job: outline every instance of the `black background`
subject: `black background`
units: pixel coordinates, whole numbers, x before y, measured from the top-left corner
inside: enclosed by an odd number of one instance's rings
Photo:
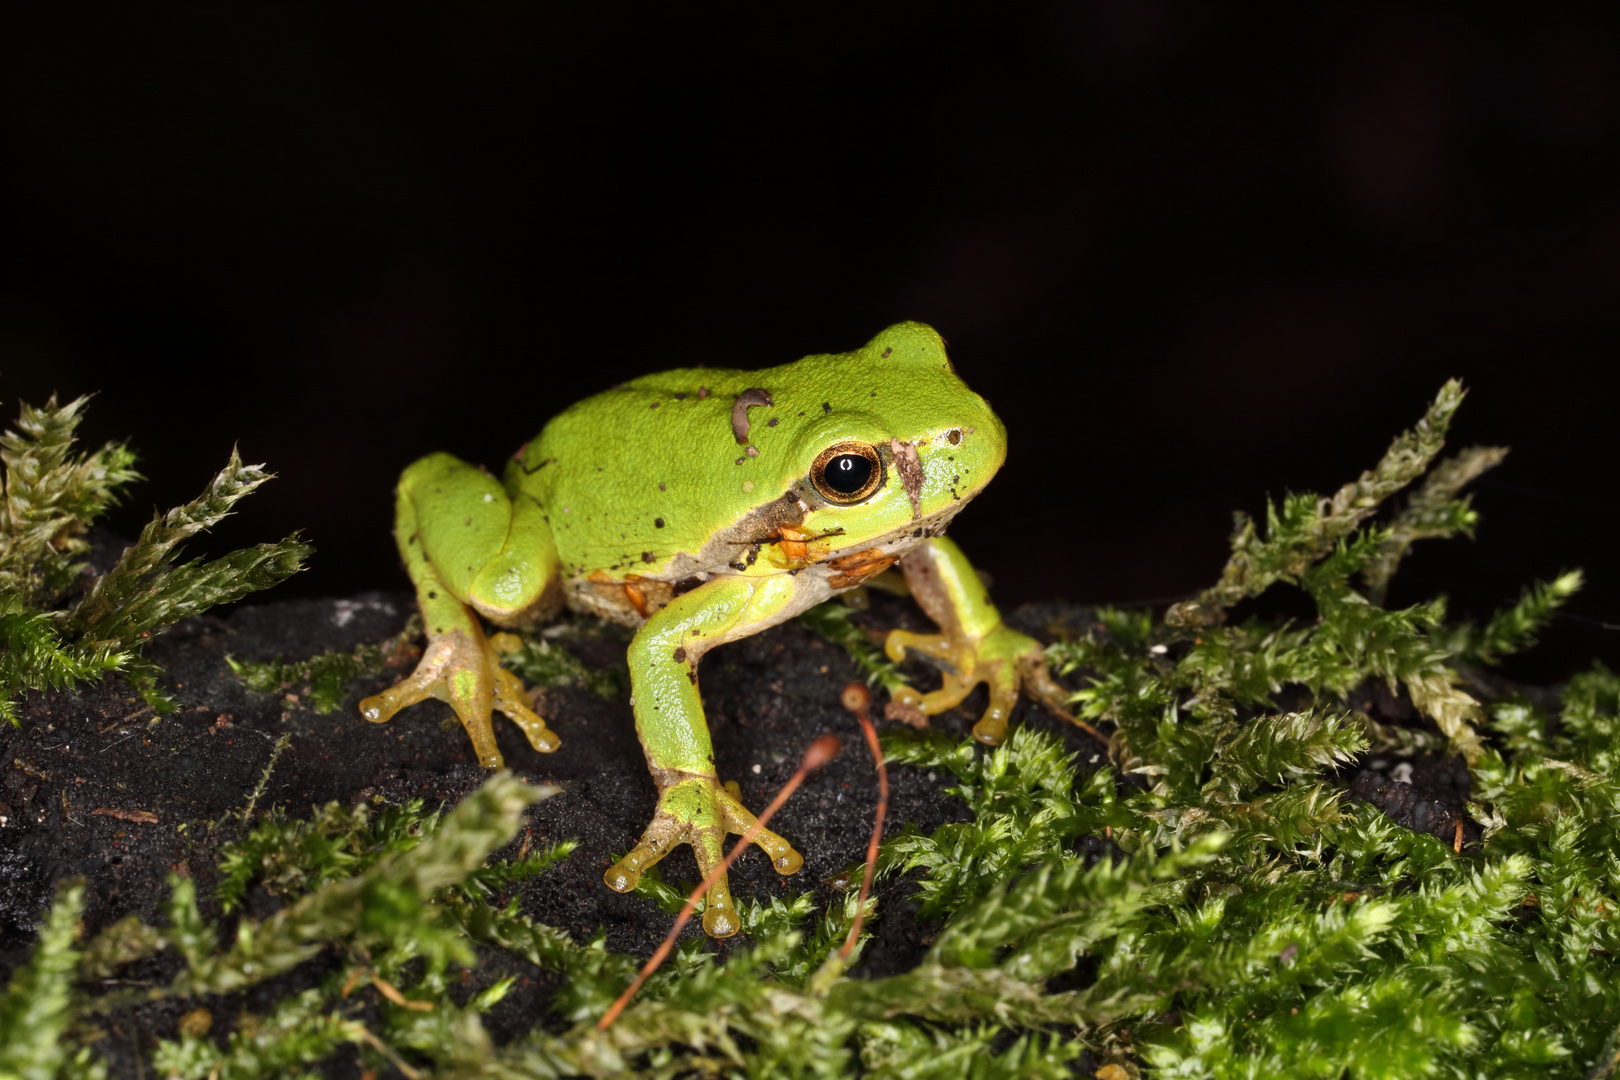
[[[1002,414],[1013,440],[1009,466],[953,530],[1011,603],[1048,596],[1119,602],[1176,597],[1211,581],[1223,561],[1230,513],[1290,490],[1328,491],[1372,463],[1450,374],[1471,385],[1456,440],[1512,444],[1512,458],[1477,488],[1482,534],[1416,555],[1392,601],[1448,590],[1458,611],[1486,612],[1531,578],[1582,564],[1592,581],[1526,674],[1554,674],[1619,651],[1620,559],[1616,539],[1615,352],[1620,340],[1620,37],[1586,7],[1081,0],[1046,4],[553,5],[468,0],[452,4],[8,5],[0,23],[4,83],[0,399],[100,391],[83,430],[93,439],[131,437],[148,478],[111,520],[123,533],[201,489],[234,443],[281,474],[205,545],[214,552],[304,528],[319,552],[283,593],[334,594],[405,584],[389,539],[392,479],[411,458],[437,448],[496,465],[560,407],[628,376],[677,365],[760,366],[857,345],[892,320],[919,317],[943,331],[962,376]]]

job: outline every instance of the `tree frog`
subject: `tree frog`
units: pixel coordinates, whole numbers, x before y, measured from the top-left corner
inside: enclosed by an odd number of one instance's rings
[[[502,767],[492,729],[492,710],[514,721],[537,751],[555,751],[561,740],[530,707],[520,680],[504,669],[480,619],[504,628],[530,627],[565,606],[637,628],[627,651],[635,724],[658,795],[657,809],[639,844],[606,872],[605,883],[621,893],[635,887],[641,873],[683,842],[691,845],[705,877],[722,859],[725,836],[745,831],[755,818],[718,774],[699,692],[699,663],[709,650],[780,623],[895,566],[940,633],[891,633],[886,648],[896,660],[917,649],[946,672],[941,690],[903,693],[898,703],[930,715],[954,706],[979,682],[989,683],[990,701],[973,734],[986,744],[1000,743],[1021,684],[1054,705],[1062,692],[1047,675],[1038,641],[1005,627],[977,574],[944,529],[1004,462],[1007,435],[998,417],[954,372],[941,337],[927,325],[895,324],[852,353],[817,355],[761,371],[685,369],[641,377],[589,398],[556,416],[507,463],[502,480],[442,452],[410,464],[397,484],[396,538],[424,617],[428,645],[412,676],[359,704],[366,719],[384,723],[402,708],[433,696],[452,705],[484,767]],[[703,925],[711,937],[735,934],[741,924],[723,875],[706,895]],[[803,859],[783,837],[762,830],[755,841],[782,875],[797,872]]]

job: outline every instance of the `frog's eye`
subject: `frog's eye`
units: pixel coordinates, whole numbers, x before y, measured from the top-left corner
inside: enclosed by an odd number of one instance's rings
[[[884,473],[882,460],[876,448],[866,443],[850,441],[838,443],[824,449],[817,457],[811,468],[810,479],[817,492],[832,503],[846,505],[857,503],[872,495],[882,483]]]

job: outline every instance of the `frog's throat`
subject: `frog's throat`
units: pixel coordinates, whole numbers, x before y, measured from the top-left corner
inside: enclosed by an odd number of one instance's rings
[[[766,621],[733,636],[745,636],[795,616],[889,568],[922,541],[942,535],[967,500],[961,499],[882,535],[843,547],[828,547],[802,568],[768,570],[758,557],[781,527],[803,524],[804,505],[791,493],[761,507],[742,522],[711,539],[697,556],[679,553],[666,568],[654,574],[616,577],[600,571],[568,580],[563,587],[567,604],[572,609],[636,628],[673,599],[719,576],[787,574],[796,578],[793,599]]]

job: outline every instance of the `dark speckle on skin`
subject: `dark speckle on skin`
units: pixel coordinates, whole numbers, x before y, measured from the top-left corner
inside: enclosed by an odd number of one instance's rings
[[[882,354],[881,353],[881,358],[888,358],[892,353],[892,347],[886,347]]]
[[[660,491],[662,492],[666,490],[664,483],[660,482],[658,486]]]
[[[767,427],[775,427],[780,423],[779,418],[772,417],[767,423]]]
[[[673,395],[677,401],[684,401],[688,395],[684,392],[677,392]]]
[[[665,527],[665,522],[663,518],[659,517],[654,520],[655,527],[660,529]]]
[[[649,406],[650,409],[655,409],[659,406],[659,402],[652,402]]]
[[[674,661],[685,663],[687,656],[684,646],[674,648],[672,657]]]
[[[830,403],[824,402],[822,405],[825,414],[829,414],[832,410]]]
[[[649,551],[644,551],[641,556],[642,561],[645,563],[651,563],[655,561],[655,556],[653,552]]]

